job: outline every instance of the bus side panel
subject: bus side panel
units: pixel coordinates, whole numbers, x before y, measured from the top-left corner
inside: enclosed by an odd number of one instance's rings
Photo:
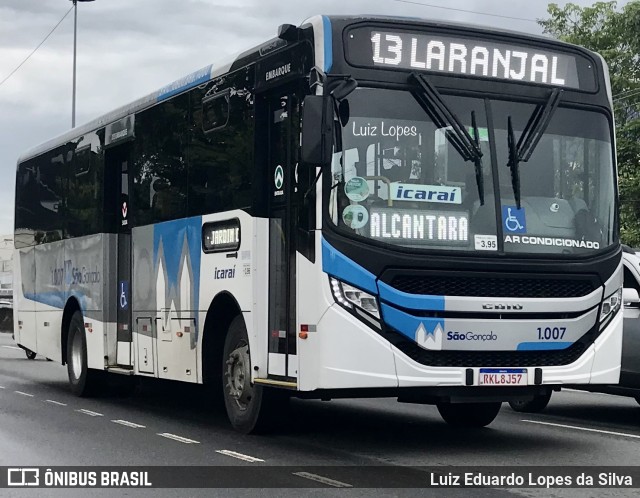
[[[16,250],[14,260],[14,322],[15,342],[33,351],[37,351],[35,307],[35,302],[32,298],[35,293],[35,246]]]
[[[612,365],[611,358],[618,358],[622,359],[623,333],[623,313],[621,310],[616,317],[614,317],[603,333],[596,340],[594,346],[594,358],[590,380],[590,384],[617,384],[620,380],[621,361],[617,364]]]
[[[36,315],[36,326],[38,353],[61,363],[61,346],[60,335],[63,311],[65,303],[65,289],[68,285],[65,281],[71,278],[71,268],[65,261],[65,254],[64,249],[65,241],[58,241],[36,246],[35,251],[36,283],[35,287]]]
[[[165,279],[164,274],[164,266],[159,266],[158,255],[154,255],[154,226],[145,226],[132,229],[132,317],[134,368],[138,374],[158,376],[157,365],[157,350],[155,346],[156,334],[156,329],[161,326],[160,322],[163,317],[165,304],[164,297],[164,286],[159,283],[159,278]],[[163,299],[158,298],[158,287],[162,287]],[[118,305],[114,303],[114,309]]]
[[[311,325],[307,339],[301,339],[299,334],[297,338],[298,382],[300,390],[311,390],[318,387],[317,376],[322,367],[321,363],[322,359],[315,349],[318,347],[317,326],[323,316],[331,306],[334,301],[328,290],[328,276],[321,271],[319,259],[313,264],[299,253],[296,256],[297,268],[296,272],[298,284],[296,289],[297,295],[296,299],[297,305],[297,323]],[[319,249],[319,243],[316,243],[316,254],[320,254]],[[305,282],[316,282],[316,285],[305,285]],[[322,237],[316,236],[317,241]]]
[[[137,371],[146,374],[157,373],[157,377],[194,383],[198,381],[196,346],[200,333],[198,318],[202,248],[202,221],[200,216],[136,228],[133,233],[133,325]]]
[[[72,297],[76,299],[80,305],[85,327],[85,334],[87,341],[87,358],[89,368],[104,369],[105,344],[103,331],[104,315],[104,296],[103,281],[105,277],[103,241],[104,234],[97,234],[66,240],[64,247],[64,265],[65,269],[64,288],[64,301],[65,305]],[[61,323],[56,330],[61,332]]]
[[[267,378],[268,351],[269,285],[269,249],[265,245],[265,241],[269,241],[269,220],[264,218],[254,218],[253,224],[254,229],[252,241],[245,239],[247,243],[251,242],[252,252],[250,262],[251,281],[253,288],[253,294],[249,309],[253,310],[252,316],[244,315],[251,344],[251,358],[253,365],[258,367],[257,371],[252,369],[252,378]],[[243,268],[247,262],[243,261]]]
[[[368,325],[362,322],[336,304],[330,289],[329,276],[323,270],[321,237],[317,237],[316,254],[320,256],[314,265],[306,262],[300,264],[301,272],[299,276],[299,308],[298,315],[300,320],[308,320],[312,326],[317,319],[317,332],[310,332],[306,340],[298,339],[299,379],[299,389],[305,391],[323,388],[353,388],[398,387],[398,382],[392,346]],[[307,282],[315,282],[312,286]]]
[[[267,276],[262,276],[263,294],[254,296],[253,288],[255,261],[268,261],[268,248],[264,246],[264,238],[262,245],[256,245],[254,234],[255,224],[260,225],[265,230],[269,220],[255,220],[243,211],[235,210],[230,212],[207,215],[202,217],[202,225],[212,222],[238,219],[240,223],[240,248],[236,251],[230,251],[203,253],[200,266],[200,276],[199,309],[205,316],[214,299],[223,292],[228,293],[238,303],[246,325],[253,365],[259,367],[258,376],[266,377],[267,365],[267,347],[266,318],[261,327],[256,329],[253,310],[260,306],[263,310],[262,316],[266,317],[266,310],[268,295],[265,280]],[[209,333],[225,334],[226,330],[213,327]],[[268,265],[264,264],[262,271],[266,274]],[[202,358],[200,365],[207,361],[207,358]],[[201,342],[200,335],[197,342]]]

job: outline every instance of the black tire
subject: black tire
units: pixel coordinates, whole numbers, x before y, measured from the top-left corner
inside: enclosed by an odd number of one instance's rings
[[[547,406],[551,398],[552,393],[551,391],[546,394],[536,396],[532,399],[524,401],[520,400],[513,400],[509,401],[509,405],[514,411],[524,413],[536,413],[544,410]]]
[[[495,419],[501,407],[501,402],[488,402],[486,403],[463,403],[459,404],[445,403],[441,403],[437,404],[438,411],[444,420],[449,424],[458,427],[474,427],[478,428],[487,426]]]
[[[36,358],[37,354],[37,353],[28,349],[25,349],[25,353],[28,360],[33,360]]]
[[[69,326],[67,342],[67,368],[70,387],[72,392],[76,395],[82,397],[88,397],[96,394],[101,386],[102,372],[88,368],[87,353],[87,347],[85,334],[83,317],[80,311],[76,311],[72,316]]]
[[[234,429],[244,434],[265,432],[274,428],[278,407],[282,407],[286,397],[275,389],[250,383],[251,375],[251,362],[247,332],[242,316],[237,316],[230,324],[225,341],[222,362],[222,386],[224,402],[228,417]]]

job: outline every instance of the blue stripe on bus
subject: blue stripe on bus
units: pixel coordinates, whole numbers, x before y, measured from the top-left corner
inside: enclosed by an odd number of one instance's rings
[[[192,308],[190,303],[180,303],[181,309],[199,309],[200,268],[202,235],[202,218],[200,216],[191,218],[165,222],[154,225],[154,242],[153,246],[154,260],[154,271],[157,275],[159,259],[159,251],[161,243],[163,250],[163,264],[166,269],[168,296],[157,296],[158,301],[167,297],[171,299],[180,296],[180,288],[179,277],[183,258],[189,258],[193,280],[190,284],[190,290],[194,300]],[[185,239],[187,246],[186,252],[183,253]],[[198,328],[196,326],[196,337]]]
[[[162,101],[198,85],[210,81],[212,65],[209,65],[173,82],[158,90],[156,98],[158,102]]]
[[[322,241],[322,267],[323,271],[346,283],[353,285],[374,295],[377,295],[376,277],[371,273],[356,263],[334,248],[323,238]]]
[[[517,345],[517,350],[521,351],[528,350],[562,350],[569,347],[574,343],[568,342],[524,342]]]
[[[445,310],[445,300],[444,296],[426,295],[416,295],[400,291],[382,282],[378,282],[380,299],[400,307],[419,310],[426,310],[441,311]]]
[[[83,313],[86,311],[86,296],[80,292],[74,291],[69,292],[65,291],[47,291],[49,292],[31,293],[25,293],[24,295],[25,299],[50,306],[62,310],[64,308],[68,298],[72,296],[76,298]]]
[[[330,71],[332,67],[332,31],[330,19],[326,16],[322,16],[323,23],[324,39],[324,72],[326,73]]]
[[[381,305],[381,315],[385,323],[392,328],[414,341],[417,341],[416,333],[422,323],[428,336],[432,334],[439,325],[443,331],[445,328],[445,320],[442,318],[418,318],[383,303]]]

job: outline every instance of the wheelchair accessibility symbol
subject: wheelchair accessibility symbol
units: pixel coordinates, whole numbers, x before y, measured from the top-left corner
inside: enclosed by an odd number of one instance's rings
[[[524,208],[519,209],[515,206],[502,206],[502,215],[504,226],[507,232],[512,233],[526,233],[526,220]]]
[[[126,310],[128,307],[128,281],[120,281],[119,284],[119,305],[122,310]]]

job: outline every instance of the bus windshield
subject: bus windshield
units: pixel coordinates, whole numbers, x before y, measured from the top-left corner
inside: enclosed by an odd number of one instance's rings
[[[529,157],[514,168],[509,166],[510,152],[509,139],[518,141],[540,104],[444,95],[443,101],[472,139],[481,154],[464,154],[460,144],[463,134],[424,108],[410,92],[390,89],[359,88],[349,96],[350,118],[342,133],[342,151],[334,154],[328,208],[330,219],[339,230],[354,236],[407,248],[518,253],[582,254],[605,248],[615,242],[615,187],[610,125],[605,115],[596,112],[557,107]],[[519,184],[516,189],[512,174],[518,172]]]

